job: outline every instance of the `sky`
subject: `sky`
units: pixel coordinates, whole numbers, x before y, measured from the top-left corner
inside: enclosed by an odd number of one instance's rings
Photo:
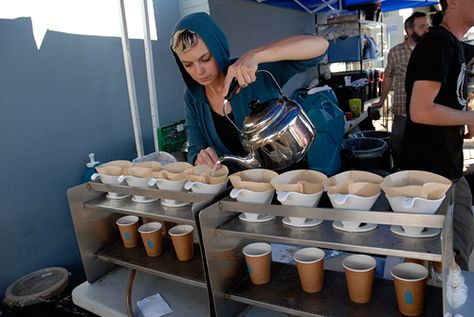
[[[121,37],[120,17],[119,13],[120,7],[120,0],[0,0],[0,19],[14,19],[22,17],[31,17],[33,32],[38,50],[40,48],[45,35],[48,30],[74,34],[115,37]],[[143,39],[143,26],[141,1],[133,0],[124,0],[128,32],[129,38],[139,39]],[[150,30],[150,36],[153,41],[157,39],[156,25],[154,17],[153,5],[151,0],[147,0]]]

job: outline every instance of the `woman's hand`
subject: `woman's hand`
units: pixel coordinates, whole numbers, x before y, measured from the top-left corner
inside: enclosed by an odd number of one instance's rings
[[[207,149],[202,149],[197,156],[195,163],[195,165],[207,165],[213,168],[217,165],[216,164],[218,157],[214,149],[210,147],[205,148]]]
[[[229,87],[231,83],[234,78],[238,81],[240,87],[245,88],[250,84],[256,81],[256,73],[259,64],[256,55],[253,51],[249,51],[238,59],[235,63],[229,66],[226,77],[224,83],[224,88],[223,92],[225,97],[228,93]]]

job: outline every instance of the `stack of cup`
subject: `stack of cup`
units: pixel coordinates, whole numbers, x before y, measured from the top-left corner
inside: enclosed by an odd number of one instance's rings
[[[116,223],[119,229],[122,240],[125,248],[132,248],[137,246],[138,242],[138,234],[137,230],[139,226],[139,218],[136,216],[125,216],[118,219]]]
[[[424,297],[425,295],[426,281],[428,274],[428,270],[423,266],[419,264],[406,262],[408,263],[403,263],[393,266],[391,272],[393,278],[398,306],[399,311],[404,315],[409,316],[418,316],[423,313]]]
[[[325,254],[324,251],[318,248],[305,248],[297,251],[294,255],[294,259],[296,262],[299,277],[302,287],[305,292],[312,293],[318,292],[322,289],[323,285],[324,277],[324,258]]]
[[[144,224],[137,229],[140,233],[147,255],[151,257],[155,257],[161,255],[162,251],[162,224],[159,222],[149,222]]]
[[[370,301],[372,297],[373,285],[376,265],[376,261],[373,257],[366,255],[361,255],[351,255],[345,258],[342,262],[344,268],[349,295],[351,300],[356,303],[366,303]]]
[[[270,269],[272,257],[271,250],[271,245],[267,243],[251,243],[243,248],[243,253],[246,259],[247,267],[250,277],[252,283],[258,285],[265,284],[270,281]]]
[[[179,261],[188,261],[192,259],[194,254],[193,253],[193,236],[194,230],[193,226],[189,225],[178,225],[171,228],[168,233],[171,237],[172,243],[174,247],[176,255]]]

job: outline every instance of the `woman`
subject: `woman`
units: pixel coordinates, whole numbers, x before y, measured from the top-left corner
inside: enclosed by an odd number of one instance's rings
[[[282,86],[294,75],[318,64],[328,47],[328,43],[324,38],[316,36],[294,36],[249,51],[237,60],[230,60],[227,38],[210,16],[205,13],[195,13],[182,18],[175,27],[171,39],[171,47],[187,88],[185,92],[185,107],[189,146],[188,161],[197,165],[204,164],[214,167],[219,157],[225,154],[246,155],[237,131],[223,114],[223,102],[234,77],[241,87],[239,92],[226,107],[226,112],[237,127],[242,128],[244,118],[249,112],[248,105],[251,100],[265,101],[278,96],[278,92],[270,80],[263,75],[256,76],[257,69],[264,69],[270,71],[278,82]]]

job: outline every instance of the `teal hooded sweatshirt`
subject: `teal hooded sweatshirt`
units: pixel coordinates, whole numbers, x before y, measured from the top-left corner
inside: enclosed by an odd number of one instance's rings
[[[184,97],[185,104],[186,126],[188,133],[188,161],[193,164],[201,149],[209,147],[215,148],[218,156],[226,154],[234,154],[229,151],[218,136],[213,123],[211,109],[203,86],[196,82],[187,72],[174,52],[173,53],[186,85]],[[228,67],[237,59],[230,59],[227,38],[212,18],[207,13],[199,12],[184,17],[175,25],[172,35],[181,30],[186,29],[198,34],[210,50],[221,70],[226,74]],[[240,91],[231,101],[232,111],[236,125],[241,129],[245,118],[250,111],[248,104],[253,100],[257,99],[262,102],[270,99],[279,97],[279,93],[271,80],[267,75],[259,73],[255,82]],[[317,58],[303,61],[284,61],[260,64],[258,68],[270,71],[281,86],[287,83],[289,79],[297,73],[303,72],[309,68],[318,64],[324,55]]]

